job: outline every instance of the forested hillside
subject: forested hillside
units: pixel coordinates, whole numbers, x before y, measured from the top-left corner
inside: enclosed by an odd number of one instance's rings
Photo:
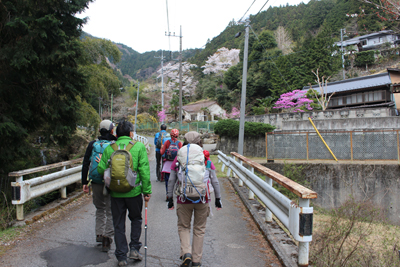
[[[146,52],[141,54],[129,47],[123,44],[117,44],[118,47],[123,54],[121,60],[117,65],[117,66],[121,71],[124,75],[128,75],[132,78],[141,80],[149,78],[161,65],[161,51],[154,51]],[[164,51],[164,62],[172,61],[174,59],[178,58],[178,52],[174,52]],[[183,51],[183,61],[190,57],[194,55],[195,49],[189,49]]]
[[[319,69],[320,76],[332,77],[330,81],[340,79],[341,63],[340,53],[336,53],[337,48],[333,44],[340,39],[340,28],[346,29],[347,34],[344,38],[351,38],[358,35],[363,35],[385,29],[397,29],[399,24],[395,21],[385,20],[379,17],[375,7],[357,0],[312,0],[307,4],[300,4],[296,6],[289,6],[271,7],[267,10],[254,16],[250,16],[250,29],[247,84],[247,112],[252,113],[260,103],[271,103],[283,93],[302,88],[310,83],[315,84],[315,75],[311,72]],[[239,107],[241,85],[244,35],[235,39],[235,34],[244,31],[244,25],[231,20],[223,32],[208,43],[205,48],[188,61],[198,66],[194,71],[199,81],[196,95],[200,98],[210,98],[215,99],[228,110],[234,106]],[[241,49],[241,62],[224,73],[223,77],[216,75],[204,75],[202,67],[206,60],[221,47]]]

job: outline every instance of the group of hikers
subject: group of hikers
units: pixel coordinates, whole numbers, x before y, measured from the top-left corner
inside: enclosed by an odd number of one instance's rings
[[[133,141],[134,133],[133,124],[125,120],[120,121],[116,128],[116,136],[114,136],[114,124],[109,120],[102,120],[99,128],[100,136],[89,143],[84,157],[82,169],[82,177],[83,191],[89,193],[92,188],[93,202],[96,208],[95,223],[96,242],[101,242],[101,251],[109,252],[114,236],[115,244],[115,255],[118,261],[118,266],[128,266],[127,258],[139,261],[143,259],[140,249],[142,245],[140,238],[142,230],[142,218],[143,202],[149,202],[152,192],[150,177],[150,167],[146,148],[143,143]],[[180,258],[182,262],[181,266],[201,266],[202,250],[207,218],[211,214],[210,196],[213,191],[215,195],[215,206],[217,210],[222,208],[220,187],[216,174],[214,165],[207,150],[203,150],[200,134],[196,132],[189,132],[185,134],[183,144],[179,139],[179,131],[173,128],[168,134],[166,125],[162,124],[154,139],[154,144],[156,148],[156,181],[165,181],[167,207],[170,211],[174,209],[174,192],[176,196],[176,208],[178,232],[180,243]],[[128,245],[125,233],[125,224],[127,210],[131,225],[130,241]],[[191,221],[193,215],[193,233],[192,244],[190,241]]]

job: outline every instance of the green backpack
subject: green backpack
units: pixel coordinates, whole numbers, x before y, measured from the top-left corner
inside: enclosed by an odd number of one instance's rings
[[[109,160],[109,177],[105,178],[105,183],[108,188],[112,191],[120,193],[125,193],[130,191],[134,188],[136,183],[137,173],[133,171],[133,165],[132,156],[129,151],[132,149],[135,144],[131,141],[128,145],[121,149],[119,147],[115,142],[110,143],[111,148],[114,150]]]

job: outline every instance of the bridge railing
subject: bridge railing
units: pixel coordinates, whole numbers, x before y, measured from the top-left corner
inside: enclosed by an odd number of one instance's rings
[[[254,194],[266,205],[266,213],[265,222],[272,222],[272,212],[279,220],[289,231],[295,240],[299,242],[299,247],[298,262],[299,266],[308,266],[309,256],[309,244],[312,240],[313,208],[309,206],[310,200],[317,198],[317,193],[293,181],[288,178],[265,167],[235,152],[231,152],[232,156],[228,156],[218,150],[218,161],[223,163],[222,168],[223,172],[227,166],[227,175],[230,176],[232,171],[239,180],[239,186],[243,186],[243,182],[249,189],[249,199],[254,199]],[[288,189],[299,197],[299,203],[298,205],[272,187],[273,180]],[[267,177],[265,181],[253,173],[256,171]],[[244,167],[243,164],[249,165],[250,169]]]
[[[75,164],[82,163],[83,158],[73,160],[57,163],[39,167],[8,173],[10,177],[16,177],[15,182],[11,182],[12,196],[12,204],[16,205],[16,213],[17,220],[24,220],[23,204],[30,200],[51,192],[60,189],[61,198],[67,198],[66,190],[66,186],[81,181],[81,175],[82,165],[81,165],[67,169],[67,166],[71,166]],[[62,167],[62,170],[45,175],[26,180],[24,180],[24,176],[44,171],[55,169]],[[147,138],[136,134],[133,140],[142,142],[145,146],[148,153],[150,150],[150,146]]]
[[[67,198],[66,190],[66,186],[77,182],[81,180],[81,175],[82,165],[81,165],[67,169],[67,166],[71,166],[82,162],[83,158],[62,162],[34,168],[12,172],[8,174],[11,177],[16,177],[15,182],[11,182],[12,196],[12,204],[16,205],[17,220],[24,220],[23,204],[30,200],[38,197],[50,192],[60,189],[61,198]],[[61,171],[60,171],[26,180],[25,181],[23,176],[62,167]]]
[[[145,145],[147,152],[148,154],[150,151],[150,144],[147,138],[148,137],[141,136],[135,133],[133,140],[141,142]]]

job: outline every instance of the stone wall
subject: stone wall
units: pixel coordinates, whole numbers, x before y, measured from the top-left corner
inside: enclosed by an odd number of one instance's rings
[[[400,208],[398,204],[400,203],[400,165],[360,164],[302,164],[298,163],[294,166],[303,166],[303,175],[310,184],[310,188],[318,193],[318,198],[312,202],[326,209],[338,207],[352,196],[357,200],[371,200],[375,206],[387,212],[387,218],[394,224],[400,225]],[[283,174],[283,163],[265,163],[264,166],[279,173]]]
[[[253,116],[247,116],[244,120],[254,122],[264,122],[276,126],[278,131],[285,131],[314,130],[308,118],[311,117],[316,126],[320,130],[352,130],[375,129],[400,129],[400,116],[395,116],[395,110],[391,108],[361,108],[359,109],[337,110],[318,111],[299,113],[288,113],[268,114]]]

